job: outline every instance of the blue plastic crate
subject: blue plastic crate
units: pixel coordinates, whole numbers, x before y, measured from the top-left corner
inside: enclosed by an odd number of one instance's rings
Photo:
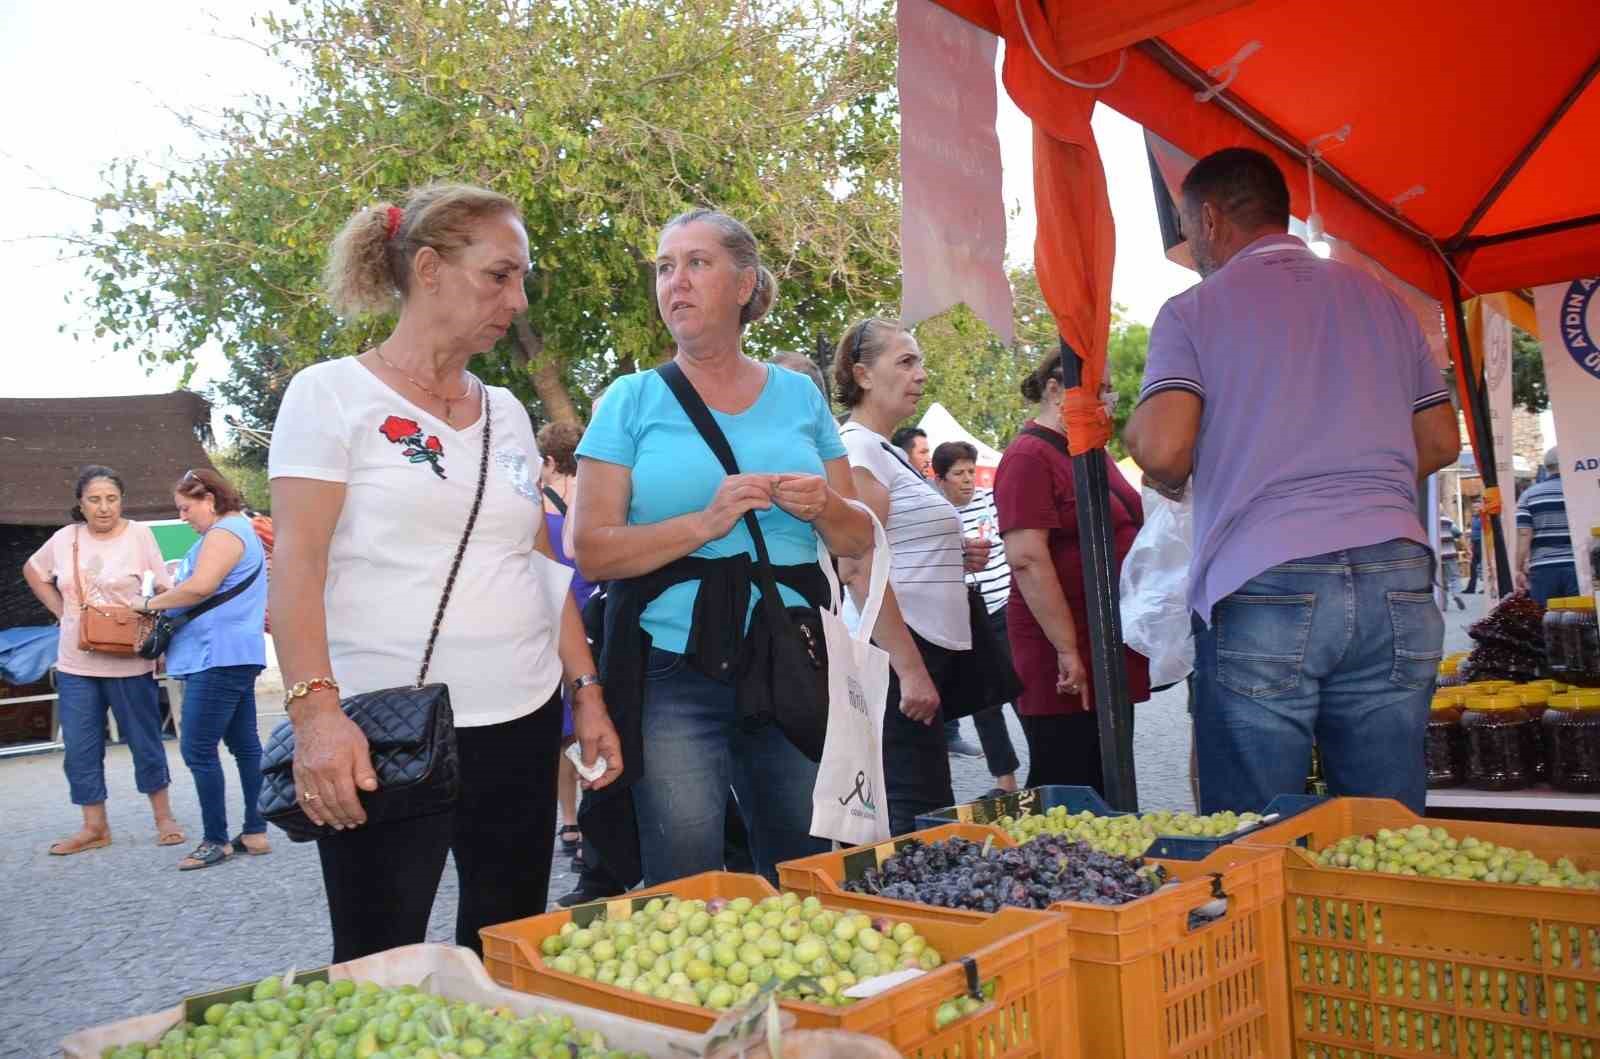
[[[1097,816],[1114,817],[1128,814],[1111,809],[1094,789],[1086,786],[1055,785],[1034,788],[954,806],[917,816],[916,825],[919,830],[954,822],[989,824],[1004,816],[1040,814],[1057,807],[1065,807],[1069,813],[1089,812]],[[1278,795],[1267,807],[1263,815],[1272,818],[1222,837],[1158,836],[1144,856],[1166,859],[1202,860],[1218,849],[1252,833],[1269,823],[1275,824],[1326,801],[1324,797],[1303,795]]]

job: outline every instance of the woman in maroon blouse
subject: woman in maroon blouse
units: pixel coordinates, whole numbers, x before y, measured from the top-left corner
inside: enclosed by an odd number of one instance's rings
[[[1015,669],[1025,688],[1015,706],[1028,741],[1030,764],[1027,786],[1070,784],[1091,786],[1103,793],[1098,727],[1094,712],[1094,688],[1088,668],[1090,653],[1072,463],[1066,453],[1060,413],[1064,391],[1059,351],[1044,361],[1022,384],[1022,395],[1039,406],[1035,416],[1006,450],[997,470],[994,491],[1000,529],[1013,573],[1008,628]],[[1114,549],[1119,568],[1144,521],[1140,495],[1127,483],[1107,453],[1101,453],[1108,464]],[[1149,698],[1148,665],[1142,656],[1125,648],[1129,697],[1136,702]]]

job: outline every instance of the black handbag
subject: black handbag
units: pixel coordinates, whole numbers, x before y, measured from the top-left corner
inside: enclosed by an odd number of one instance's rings
[[[490,400],[485,392],[482,452],[476,493],[437,608],[416,681],[412,686],[388,688],[342,698],[340,708],[365,734],[379,787],[374,792],[357,791],[369,823],[393,822],[447,812],[455,806],[460,788],[458,749],[448,686],[425,683],[440,626],[469,540],[480,511],[486,485],[490,450]],[[258,804],[263,816],[298,843],[338,834],[331,826],[313,824],[298,802],[293,770],[295,743],[293,725],[286,721],[275,728],[264,749],[261,768],[263,784]]]
[[[139,657],[150,660],[158,659],[167,652],[173,638],[179,630],[203,614],[231,600],[244,592],[257,579],[265,563],[264,558],[262,563],[246,578],[228,590],[214,594],[180,615],[157,613],[148,630],[135,648],[135,652]]]
[[[811,761],[821,760],[826,737],[829,703],[826,643],[818,610],[807,607],[784,607],[763,535],[754,511],[743,516],[756,548],[755,578],[761,600],[746,636],[746,659],[738,675],[736,687],[742,718],[746,724],[775,723],[786,737]],[[728,475],[741,473],[730,444],[696,390],[675,362],[656,369],[675,396]]]

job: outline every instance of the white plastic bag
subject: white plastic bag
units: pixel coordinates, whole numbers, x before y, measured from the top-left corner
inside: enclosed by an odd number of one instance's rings
[[[889,684],[889,654],[869,642],[889,580],[890,549],[882,525],[867,507],[857,504],[872,520],[875,544],[869,589],[855,628],[847,624],[842,612],[841,591],[829,556],[819,540],[819,559],[830,585],[830,606],[820,610],[828,657],[829,713],[824,750],[814,790],[810,834],[853,845],[883,841],[890,837],[887,800],[884,789],[882,731]]]
[[[1188,676],[1194,669],[1194,646],[1188,597],[1190,567],[1193,551],[1193,523],[1192,498],[1174,502],[1146,487],[1142,490],[1145,522],[1123,562],[1120,584],[1124,644],[1148,658],[1151,684],[1154,688],[1178,682]]]

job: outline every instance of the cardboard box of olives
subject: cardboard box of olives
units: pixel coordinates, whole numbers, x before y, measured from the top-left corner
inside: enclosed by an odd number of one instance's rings
[[[422,993],[508,1010],[519,1017],[567,1016],[582,1030],[600,1032],[609,1048],[659,1059],[706,1055],[710,1047],[708,1034],[669,1028],[552,998],[516,992],[496,985],[471,950],[451,945],[421,944],[399,948],[351,962],[295,974],[295,981],[303,984],[314,980],[368,982],[385,989],[414,986]],[[183,1022],[204,1022],[206,1011],[214,1005],[251,999],[256,982],[191,996],[168,1009],[73,1033],[62,1042],[61,1049],[66,1059],[98,1059],[110,1050],[154,1042]]]

